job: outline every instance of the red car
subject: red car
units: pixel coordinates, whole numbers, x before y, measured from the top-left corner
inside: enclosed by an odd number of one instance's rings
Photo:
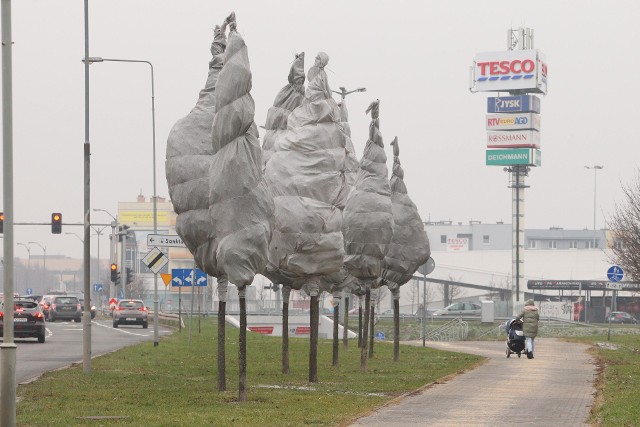
[[[14,302],[14,337],[19,338],[37,338],[39,343],[44,343],[46,332],[44,315],[38,303],[30,299],[16,299]],[[4,321],[6,313],[4,308],[4,304],[0,304],[0,336],[4,337]]]

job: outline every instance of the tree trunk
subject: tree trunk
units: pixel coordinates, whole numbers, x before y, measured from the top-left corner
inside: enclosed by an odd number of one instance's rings
[[[246,331],[247,327],[246,306],[245,289],[239,290],[239,294],[241,293],[239,300],[240,302],[240,320],[239,343],[239,377],[238,400],[240,402],[245,402],[247,398],[246,385]]]
[[[358,312],[358,348],[362,348],[362,335],[363,329],[362,331],[363,313],[362,307],[363,306],[359,305]]]
[[[394,362],[399,362],[399,336],[400,332],[399,317],[399,299],[394,298],[393,303],[394,301]]]
[[[217,361],[218,383],[218,391],[226,391],[226,354],[225,350],[226,336],[226,323],[225,319],[226,311],[226,301],[219,301],[218,308],[218,332]]]
[[[310,313],[310,340],[309,363],[309,382],[314,383],[318,383],[317,364],[317,354],[318,338],[319,316],[318,293],[312,291]]]
[[[374,350],[374,346],[375,324],[375,305],[372,304],[370,309],[370,313],[369,317],[370,319],[369,323],[370,327],[369,338],[369,358],[373,357]]]
[[[282,374],[290,374],[289,363],[289,329],[288,325],[289,317],[289,300],[291,287],[282,287],[283,308],[282,315],[283,319],[282,342]]]
[[[349,298],[348,294],[345,294],[344,310],[343,333],[343,346],[344,350],[348,350],[348,329],[349,317],[349,313],[348,313],[350,305],[349,304]]]
[[[339,324],[340,304],[334,306],[333,321],[334,321],[333,328],[333,349],[332,366],[337,367],[339,363],[338,357],[339,355]]]
[[[370,310],[370,297],[371,295],[370,288],[367,288],[365,295],[365,309],[363,322],[362,337],[361,360],[361,371],[365,372],[367,370],[368,342],[368,325]]]

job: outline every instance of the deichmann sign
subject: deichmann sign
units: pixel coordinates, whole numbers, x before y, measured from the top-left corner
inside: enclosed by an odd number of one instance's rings
[[[547,67],[544,55],[537,50],[512,50],[506,51],[477,53],[472,70],[472,91],[505,91],[525,89],[534,92],[547,94]]]
[[[546,280],[542,281],[530,280],[527,283],[527,289],[552,290],[611,290],[609,281],[590,281],[568,280]],[[615,290],[627,291],[640,292],[640,283],[628,282],[617,282]]]
[[[509,166],[518,165],[541,166],[541,152],[537,149],[526,148],[522,149],[489,150],[486,150],[486,165],[495,166]]]
[[[535,113],[516,113],[514,114],[492,114],[486,116],[486,130],[491,131],[520,130],[533,130],[540,131],[540,115]]]
[[[530,130],[523,131],[491,131],[487,132],[487,148],[540,148],[540,135],[538,131]]]

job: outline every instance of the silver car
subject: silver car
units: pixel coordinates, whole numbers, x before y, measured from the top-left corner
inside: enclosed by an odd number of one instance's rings
[[[467,302],[459,302],[450,305],[441,310],[438,310],[433,313],[433,317],[450,317],[454,316],[457,317],[476,316],[480,316],[481,312],[481,307],[479,304]]]
[[[142,325],[143,328],[148,328],[148,310],[143,301],[141,300],[125,299],[119,301],[113,313],[113,327],[117,329],[119,325],[134,324]]]

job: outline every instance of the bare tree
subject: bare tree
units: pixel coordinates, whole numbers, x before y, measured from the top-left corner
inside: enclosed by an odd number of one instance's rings
[[[636,170],[635,179],[630,183],[622,187],[624,196],[623,202],[616,202],[614,213],[607,223],[609,228],[612,232],[614,240],[612,246],[612,261],[624,269],[627,280],[640,281],[640,170]]]
[[[443,303],[445,307],[453,303],[455,299],[464,296],[464,290],[461,286],[457,286],[452,284],[443,284],[441,288],[441,293],[443,297]],[[460,280],[452,275],[448,275],[448,280],[452,282],[457,282]]]

